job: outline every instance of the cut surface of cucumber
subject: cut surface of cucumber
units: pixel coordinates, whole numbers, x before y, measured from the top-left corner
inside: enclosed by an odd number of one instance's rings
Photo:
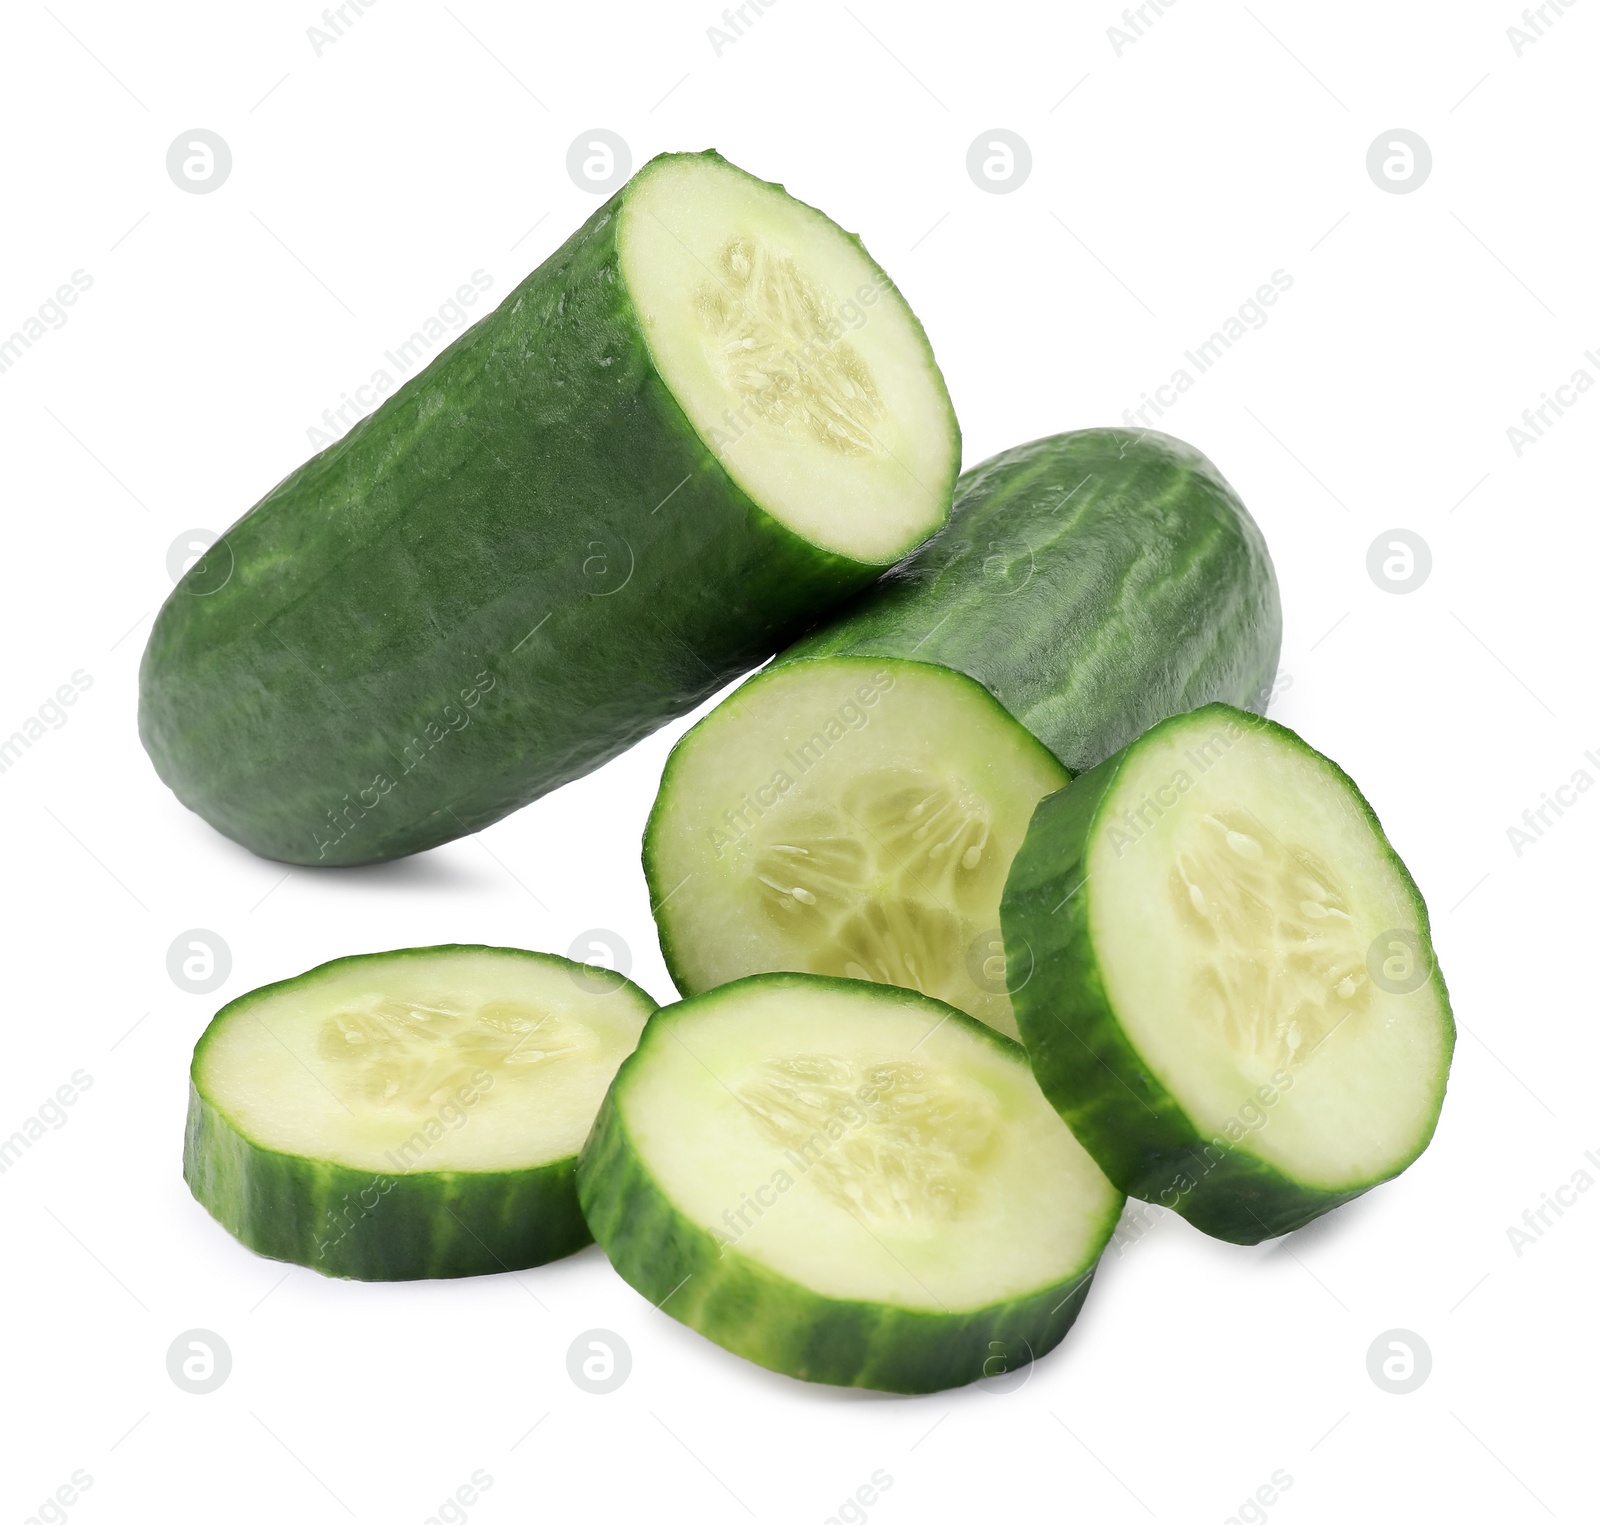
[[[576,1202],[573,1177],[577,1154],[615,1071],[634,1046],[654,1003],[630,981],[559,957],[509,949],[450,945],[344,958],[242,997],[220,1010],[197,1045],[192,1070],[184,1173],[197,1199],[237,1237],[257,1251],[335,1275],[377,1280],[460,1275],[519,1268],[567,1254],[589,1241]]]
[[[950,1007],[903,989],[797,974],[749,977],[661,1011],[620,1071],[579,1162],[579,1195],[595,1235],[625,1280],[671,1314],[730,1350],[772,1369],[814,1381],[915,1392],[969,1383],[1046,1353],[1067,1332],[1124,1201],[1040,1093],[1021,1047]]]
[[[345,434],[278,484],[187,573],[157,615],[140,671],[140,735],[162,781],[216,828],[260,854],[294,863],[359,864],[413,853],[477,830],[614,756],[767,658],[945,523],[960,459],[959,431],[927,339],[902,297],[855,237],[781,190],[706,152],[654,158],[503,300]]]
[[[658,162],[625,203],[618,237],[624,274],[661,373],[698,432],[732,476],[765,511],[815,544],[862,562],[885,564],[917,544],[943,518],[951,491],[948,400],[919,325],[858,242],[813,208],[734,168],[680,155]]]
[[[645,862],[667,962],[680,991],[694,994],[750,973],[789,970],[898,984],[947,1001],[1013,1037],[1016,1033],[998,939],[998,906],[1007,871],[1038,799],[1066,783],[1066,770],[974,681],[948,669],[899,660],[842,657],[780,664],[746,683],[681,739],[670,758],[645,837]]]
[[[1112,1178],[1132,1194],[1167,1204],[1217,1236],[1249,1242],[1284,1232],[1402,1171],[1431,1139],[1442,1102],[1455,1032],[1422,898],[1351,779],[1289,730],[1227,706],[1215,705],[1166,721],[1041,804],[1010,874],[1002,915],[1008,955],[1032,957],[1034,976],[1014,1003],[1041,1085]]]

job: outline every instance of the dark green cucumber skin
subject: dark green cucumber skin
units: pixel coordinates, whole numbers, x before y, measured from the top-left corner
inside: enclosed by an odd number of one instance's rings
[[[180,582],[158,615],[141,665],[140,735],[162,781],[218,830],[264,857],[300,864],[355,864],[403,856],[476,831],[614,756],[781,648],[818,615],[882,571],[807,543],[751,501],[696,432],[658,372],[618,260],[617,223],[626,198],[648,165],[506,298],[356,427],[273,488]]]
[[[1040,802],[1008,877],[1000,913],[1007,960],[1034,958],[1032,978],[1011,1000],[1040,1087],[1112,1183],[1129,1195],[1171,1208],[1212,1237],[1247,1246],[1288,1233],[1401,1173],[1428,1147],[1443,1098],[1455,1030],[1443,978],[1435,957],[1429,986],[1438,998],[1448,1034],[1433,1122],[1410,1156],[1382,1175],[1338,1191],[1310,1188],[1225,1139],[1206,1137],[1145,1063],[1121,1026],[1104,984],[1090,929],[1095,889],[1086,866],[1102,803],[1134,749],[1127,746]],[[1431,933],[1424,899],[1355,784],[1330,760],[1313,752],[1347,787],[1358,801],[1414,904],[1420,937],[1431,953]],[[1198,713],[1273,733],[1305,751],[1314,751],[1296,733],[1264,718],[1216,703]],[[1153,729],[1152,735],[1195,718],[1180,715]]]
[[[1281,613],[1275,573],[1262,535],[1237,495],[1205,455],[1178,440],[1148,431],[1097,428],[1050,436],[1002,452],[961,474],[949,525],[780,658],[782,662],[839,655],[900,657],[952,668],[978,681],[1074,773],[1090,768],[1161,719],[1216,700],[1264,711],[1281,649]]]
[[[441,945],[337,959],[239,997],[219,1010],[198,1042],[191,1067],[182,1174],[196,1200],[239,1241],[263,1256],[308,1267],[330,1277],[365,1280],[452,1278],[525,1269],[565,1257],[593,1242],[577,1200],[575,1155],[527,1170],[382,1172],[277,1152],[251,1140],[205,1097],[200,1083],[201,1059],[210,1036],[226,1018],[267,997],[341,966],[373,959],[491,951],[570,966],[572,961],[527,950]],[[643,991],[631,986],[647,1008],[655,1004]]]
[[[462,1277],[523,1269],[561,1258],[592,1242],[575,1194],[575,1156],[529,1171],[382,1173],[282,1154],[254,1145],[191,1085],[183,1170],[193,1195],[235,1238],[262,1256],[303,1265],[331,1277],[365,1280],[403,1280]]]
[[[973,1311],[927,1312],[822,1296],[778,1274],[687,1218],[657,1185],[631,1140],[619,1101],[652,1042],[668,1042],[672,1022],[698,999],[717,999],[753,982],[796,981],[855,986],[826,976],[753,975],[655,1013],[639,1046],[620,1068],[578,1161],[578,1193],[589,1227],[621,1277],[656,1306],[726,1349],[769,1370],[811,1382],[908,1394],[938,1391],[994,1377],[1047,1354],[1065,1337],[1085,1300],[1098,1262],[1099,1249],[1082,1272],[1040,1292]],[[1011,1052],[1021,1046],[953,1008],[918,996]],[[1113,1232],[1122,1206],[1121,1198],[1106,1219],[1100,1250]]]

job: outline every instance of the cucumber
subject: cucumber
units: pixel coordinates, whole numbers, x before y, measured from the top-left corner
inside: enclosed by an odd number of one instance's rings
[[[140,732],[159,775],[188,807],[255,853],[293,863],[351,864],[399,857],[477,830],[613,756],[770,655],[841,598],[863,586],[946,522],[960,442],[944,384],[917,319],[857,239],[788,194],[706,152],[653,159],[501,304],[345,436],[282,481],[186,574],[157,617],[141,667]]]
[[[705,717],[672,750],[644,837],[644,862],[665,958],[679,992],[692,995],[744,974],[785,969],[888,981],[933,994],[1015,1037],[1009,988],[1029,978],[1026,967],[1006,968],[999,932],[999,893],[1037,801],[1165,715],[1219,697],[1263,708],[1276,666],[1281,624],[1275,575],[1259,532],[1235,494],[1200,453],[1167,436],[1099,428],[1047,438],[1004,452],[961,476],[950,527]]]
[[[1280,593],[1265,541],[1241,500],[1206,455],[1176,438],[1148,431],[1096,428],[1050,436],[1003,451],[961,475],[949,527],[783,656],[786,661],[844,655],[913,659],[959,671],[983,686],[1076,774],[1094,765],[1161,719],[1216,700],[1263,711],[1276,671],[1281,639]]]
[[[616,1069],[636,1044],[655,1003],[633,983],[597,967],[518,949],[447,945],[342,958],[238,998],[219,1011],[197,1044],[191,1070],[183,1171],[194,1197],[232,1234],[255,1252],[342,1278],[393,1280],[464,1276],[526,1268],[564,1256],[592,1242],[575,1197],[576,1156]]]
[[[799,974],[750,977],[658,1012],[614,1080],[579,1161],[578,1192],[590,1226],[618,1272],[645,1297],[718,1344],[764,1367],[809,1381],[909,1393],[933,1391],[999,1375],[1054,1348],[1075,1318],[1124,1202],[1046,1102],[1019,1046],[944,1004],[894,987]]]
[[[1288,729],[1226,705],[1211,705],[1163,722],[1041,803],[1008,878],[1001,915],[1008,957],[1031,959],[1035,974],[1013,1003],[1041,1087],[1107,1174],[1126,1193],[1173,1208],[1210,1235],[1245,1245],[1286,1233],[1403,1171],[1428,1145],[1440,1113],[1454,1044],[1454,1024],[1422,897],[1353,781]]]

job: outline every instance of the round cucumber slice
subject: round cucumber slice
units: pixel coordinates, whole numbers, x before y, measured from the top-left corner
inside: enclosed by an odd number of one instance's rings
[[[1020,1046],[944,1004],[895,987],[796,974],[746,978],[659,1012],[618,1074],[579,1161],[579,1198],[596,1237],[624,1279],[674,1317],[756,1364],[806,1380],[903,1392],[933,1391],[996,1375],[1052,1350],[1074,1320],[1124,1202],[1041,1095]]]
[[[254,1251],[336,1276],[378,1281],[461,1276],[525,1268],[567,1255],[591,1241],[575,1197],[575,1159],[610,1081],[656,1005],[642,990],[617,975],[559,957],[513,949],[449,945],[343,958],[249,993],[222,1008],[199,1039],[192,1066],[183,1173],[194,1195],[223,1226]]]
[[[897,984],[945,1000],[1012,1037],[1017,1033],[1000,952],[998,906],[1007,871],[1038,799],[1067,782],[1063,767],[974,680],[948,669],[897,659],[836,657],[783,663],[752,679],[684,736],[671,754],[645,834],[644,861],[668,967],[681,993],[694,994],[747,974],[789,970]]]
[[[1356,786],[1338,767],[1284,727],[1225,705],[1211,705],[1162,723],[1040,804],[1007,883],[1001,918],[1009,957],[1031,957],[1035,975],[1014,999],[1023,1037],[1044,1090],[1109,1176],[1130,1194],[1171,1207],[1212,1235],[1244,1244],[1285,1233],[1401,1172],[1429,1143],[1441,1108],[1455,1031],[1422,897]]]

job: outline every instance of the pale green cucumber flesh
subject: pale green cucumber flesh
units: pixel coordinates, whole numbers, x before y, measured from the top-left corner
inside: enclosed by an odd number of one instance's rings
[[[1401,1171],[1425,1149],[1439,1117],[1455,1033],[1421,895],[1353,782],[1286,728],[1219,704],[1165,722],[1040,805],[1008,882],[1002,914],[1008,956],[1033,960],[1034,979],[1014,998],[1022,1033],[1043,1088],[1110,1176],[1129,1193],[1167,1204],[1215,1235],[1247,1243],[1285,1232]]]
[[[1066,782],[1066,771],[978,685],[959,673],[915,661],[839,657],[781,663],[748,682],[681,739],[671,756],[645,835],[645,865],[668,965],[681,992],[689,995],[752,973],[789,970],[899,984],[947,1001],[1010,1035],[1016,1036],[998,930],[999,901],[1008,868],[1037,800]]]
[[[594,1234],[625,1280],[671,1315],[756,1363],[809,1381],[924,1392],[971,1382],[1046,1353],[1069,1326],[1124,1202],[1039,1092],[1020,1046],[944,1004],[898,988],[798,974],[754,976],[662,1010],[620,1071],[579,1163],[579,1194]]]
[[[655,1003],[626,979],[561,958],[511,949],[451,945],[345,958],[240,997],[219,1012],[195,1048],[184,1173],[196,1198],[235,1236],[257,1252],[341,1277],[404,1279],[512,1270],[556,1258],[589,1242],[573,1188],[576,1157],[612,1076],[635,1044]]]

